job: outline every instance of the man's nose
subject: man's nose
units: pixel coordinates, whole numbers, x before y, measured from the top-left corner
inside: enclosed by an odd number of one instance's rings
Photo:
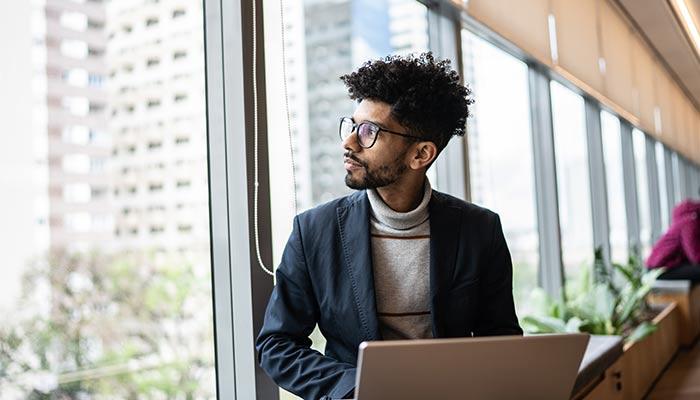
[[[351,134],[342,141],[342,145],[344,150],[348,150],[354,152],[358,152],[361,150],[361,146],[359,146],[358,138],[356,130],[355,132],[354,130]]]

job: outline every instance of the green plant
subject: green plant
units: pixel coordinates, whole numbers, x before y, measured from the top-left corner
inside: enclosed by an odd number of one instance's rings
[[[653,283],[663,271],[663,269],[645,270],[637,251],[631,251],[627,265],[612,263],[612,271],[607,267],[603,259],[601,250],[597,248],[592,268],[583,269],[576,280],[566,285],[564,300],[556,300],[549,297],[540,289],[534,292],[532,298],[535,314],[526,316],[521,321],[524,329],[530,333],[562,333],[583,332],[606,335],[622,335],[627,342],[638,341],[652,333],[657,327],[649,321],[650,310],[646,297],[652,287]]]

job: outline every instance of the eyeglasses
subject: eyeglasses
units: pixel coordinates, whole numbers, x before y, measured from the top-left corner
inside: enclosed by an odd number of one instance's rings
[[[385,132],[400,136],[417,140],[424,140],[423,138],[402,133],[386,130],[371,122],[363,122],[359,124],[355,123],[352,118],[346,117],[340,118],[339,134],[342,141],[344,141],[356,131],[359,145],[364,148],[371,148],[375,143],[380,132]]]

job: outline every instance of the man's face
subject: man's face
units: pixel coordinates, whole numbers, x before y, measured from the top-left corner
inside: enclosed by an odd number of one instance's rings
[[[393,184],[403,175],[407,168],[406,155],[413,142],[405,139],[403,137],[380,131],[374,145],[369,148],[362,148],[358,142],[356,132],[349,136],[342,144],[345,151],[344,156],[344,166],[347,173],[345,180],[347,186],[356,190],[377,188]],[[391,107],[386,103],[365,99],[357,107],[352,117],[355,123],[371,122],[384,129],[397,132],[403,132],[407,131],[390,115]]]

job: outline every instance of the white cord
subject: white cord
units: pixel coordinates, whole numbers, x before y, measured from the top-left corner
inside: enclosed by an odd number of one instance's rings
[[[291,165],[293,189],[293,195],[294,215],[298,214],[297,193],[296,167],[293,144],[292,130],[290,114],[289,108],[288,87],[287,83],[286,54],[285,23],[284,0],[280,0],[281,31],[282,49],[282,62],[283,82],[283,86],[287,124],[291,161]]]
[[[256,14],[256,0],[252,0],[252,11],[253,27],[252,31],[253,49],[252,53],[253,85],[253,94],[254,134],[254,229],[256,252],[258,262],[262,270],[266,273],[274,277],[274,272],[267,268],[262,260],[260,249],[259,237],[258,214],[259,175],[258,166],[258,124],[257,74],[257,59]]]
[[[254,136],[254,229],[256,252],[258,263],[262,270],[269,275],[274,276],[274,272],[265,266],[261,256],[260,247],[258,217],[259,165],[258,156],[259,152],[258,145],[258,137],[259,133],[258,128],[257,71],[257,48],[256,25],[256,0],[252,0],[252,4],[253,32],[252,31],[253,43],[252,68],[253,68]],[[284,32],[285,28],[284,21],[284,5],[283,0],[280,1],[281,28],[283,77],[283,85],[288,135],[290,149],[293,185],[293,201],[295,216],[298,212],[296,181],[296,167],[294,155],[288,93],[286,63],[286,55],[285,50],[286,46]]]

